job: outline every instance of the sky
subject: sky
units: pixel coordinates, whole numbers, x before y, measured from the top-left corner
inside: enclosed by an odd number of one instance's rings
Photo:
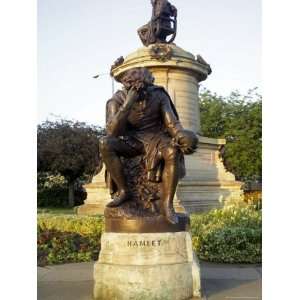
[[[140,27],[148,22],[151,16],[151,4],[149,0],[38,0],[38,123],[57,116],[81,121],[91,124],[103,126],[105,119],[105,103],[112,95],[112,83],[109,75],[104,75],[94,80],[93,75],[109,73],[110,66],[121,55],[125,56],[142,46],[136,31]],[[261,0],[170,0],[178,8],[178,31],[175,42],[178,46],[195,55],[199,54],[211,65],[212,73],[201,85],[220,95],[227,96],[232,90],[238,90],[243,93],[255,87],[261,88]]]

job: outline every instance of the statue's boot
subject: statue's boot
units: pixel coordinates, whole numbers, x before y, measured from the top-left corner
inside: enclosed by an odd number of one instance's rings
[[[128,200],[129,198],[129,193],[124,191],[122,191],[116,196],[115,196],[113,200],[107,204],[107,207],[116,207],[120,205],[124,202]]]
[[[164,213],[166,220],[170,223],[176,225],[179,221],[178,217],[174,210],[173,206],[168,203],[164,203],[163,206]]]

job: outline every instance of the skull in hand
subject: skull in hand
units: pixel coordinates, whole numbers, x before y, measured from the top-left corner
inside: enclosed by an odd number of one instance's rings
[[[192,154],[197,148],[198,143],[198,139],[195,133],[189,130],[182,130],[178,132],[175,138],[176,142],[179,146],[185,155],[186,154]]]

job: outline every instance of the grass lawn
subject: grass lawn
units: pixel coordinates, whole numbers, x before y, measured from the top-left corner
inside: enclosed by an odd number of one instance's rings
[[[43,213],[50,214],[68,214],[66,215],[76,214],[75,208],[62,208],[50,207],[46,207],[44,208],[37,208],[37,213],[40,214],[45,214]]]

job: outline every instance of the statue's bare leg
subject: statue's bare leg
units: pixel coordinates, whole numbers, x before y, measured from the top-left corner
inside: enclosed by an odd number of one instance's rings
[[[162,190],[163,188],[162,206],[163,212],[166,218],[170,223],[174,224],[178,223],[178,218],[174,210],[173,204],[173,200],[178,182],[179,178],[178,170],[179,160],[179,149],[170,146],[162,151],[162,156],[164,160],[164,167],[162,177]]]
[[[103,137],[100,142],[100,150],[102,157],[107,169],[116,185],[117,185],[118,193],[111,202],[106,205],[109,207],[114,207],[118,206],[127,200],[130,196],[125,177],[123,170],[123,166],[120,159],[120,156],[130,157],[131,156],[135,156],[139,153],[135,153],[134,149],[127,145],[122,141],[117,138],[111,137]]]

